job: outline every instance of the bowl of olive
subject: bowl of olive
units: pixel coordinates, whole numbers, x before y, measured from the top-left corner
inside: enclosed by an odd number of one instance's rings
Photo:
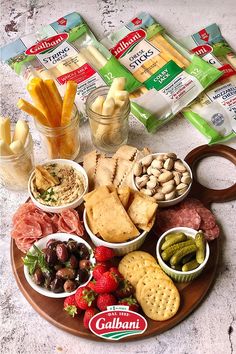
[[[162,234],[158,241],[156,249],[157,258],[160,266],[166,274],[168,274],[174,281],[181,282],[187,282],[191,281],[201,274],[208,261],[210,253],[210,248],[204,236],[203,232],[185,227],[177,227],[169,230]]]
[[[34,243],[34,244],[23,259],[24,265],[24,275],[29,284],[34,290],[43,295],[52,298],[62,298],[75,293],[78,288],[87,284],[92,279],[92,268],[95,263],[93,252],[91,247],[85,240],[78,236],[65,233],[56,233],[47,236]]]

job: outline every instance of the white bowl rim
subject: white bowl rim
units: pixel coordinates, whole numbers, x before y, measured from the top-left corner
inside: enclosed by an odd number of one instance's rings
[[[72,292],[67,292],[55,293],[51,291],[46,289],[41,286],[34,283],[29,273],[28,268],[25,264],[23,268],[24,270],[24,275],[27,281],[32,288],[39,293],[47,297],[54,298],[62,298],[75,294],[78,288],[82,287],[80,286],[85,286],[92,278],[92,270],[90,273],[89,280],[79,286]],[[68,240],[70,238],[78,242],[83,243],[87,246],[91,253],[89,261],[91,262],[93,266],[95,263],[95,259],[93,254],[93,250],[89,243],[79,236],[74,234],[64,233],[55,233],[48,235],[40,239],[34,243],[39,249],[43,249],[41,244],[45,244],[46,246],[47,241],[53,238],[58,239],[61,237],[61,240],[64,241]],[[33,245],[32,245],[29,251],[33,251]]]
[[[141,239],[141,238],[145,236],[150,232],[148,231],[144,231],[138,236],[132,240],[126,242],[120,243],[111,243],[99,238],[94,234],[93,233],[89,227],[87,221],[87,216],[86,209],[84,209],[83,215],[83,219],[85,227],[86,228],[90,231],[94,238],[95,238],[100,242],[104,243],[108,248],[109,246],[112,247],[116,246],[118,247],[116,248],[125,246],[130,245]]]
[[[159,262],[161,261],[169,270],[175,274],[182,275],[188,275],[193,274],[204,268],[207,263],[209,259],[210,253],[210,249],[208,243],[206,239],[206,252],[204,262],[201,264],[196,268],[190,271],[184,272],[173,269],[166,264],[162,258],[159,250],[161,242],[165,236],[172,232],[183,232],[187,234],[187,236],[193,237],[193,232],[196,235],[201,230],[195,230],[191,228],[185,227],[177,227],[170,229],[165,232],[159,237],[156,248],[156,252],[157,258]]]
[[[57,212],[54,210],[63,210],[64,208],[69,209],[69,208],[73,208],[75,203],[81,199],[87,193],[89,181],[88,183],[88,177],[86,172],[84,168],[78,163],[74,161],[66,159],[51,159],[53,160],[49,160],[44,163],[42,163],[43,166],[46,165],[53,163],[60,163],[70,165],[76,169],[83,175],[84,179],[84,192],[78,197],[73,201],[67,204],[62,205],[58,206],[51,206],[38,202],[34,197],[31,190],[31,181],[34,176],[35,172],[35,171],[32,172],[29,178],[28,183],[28,192],[32,201],[34,202],[34,204],[40,208],[46,208],[51,210],[47,212]]]
[[[159,206],[175,201],[178,203],[178,200],[181,199],[181,201],[183,200],[184,196],[188,194],[191,188],[193,180],[193,174],[191,169],[187,162],[183,159],[179,158],[176,158],[179,160],[186,166],[189,172],[191,177],[191,181],[185,193],[175,198],[170,200],[166,200],[160,201],[157,202]],[[150,156],[156,156],[168,154],[168,152],[162,152],[160,153],[155,153],[149,154],[140,159],[138,162],[141,162],[145,157]],[[134,178],[133,168],[132,171],[132,179],[133,185],[137,191],[140,191],[136,185]]]

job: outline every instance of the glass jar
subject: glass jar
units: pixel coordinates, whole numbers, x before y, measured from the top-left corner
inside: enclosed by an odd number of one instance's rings
[[[59,127],[49,127],[41,124],[35,120],[35,125],[37,129],[40,133],[42,143],[45,150],[47,154],[50,159],[54,159],[61,158],[73,160],[78,156],[80,149],[79,126],[80,119],[80,115],[75,105],[73,108],[71,120],[69,124],[65,126]]]
[[[27,138],[25,144],[24,149],[21,154],[6,156],[0,156],[0,179],[1,185],[8,189],[18,191],[26,189],[28,184],[28,180],[33,170],[34,166],[33,143],[30,133]]]
[[[110,116],[107,115],[105,116],[92,111],[91,106],[95,100],[98,96],[102,96],[106,97],[110,87],[104,86],[98,88],[91,92],[87,98],[86,103],[86,112],[88,116],[90,125],[91,137],[92,141],[96,148],[105,152],[112,153],[116,151],[120,146],[126,144],[128,139],[128,120],[130,112],[130,104],[129,100],[124,107],[122,107],[121,111],[116,114]]]

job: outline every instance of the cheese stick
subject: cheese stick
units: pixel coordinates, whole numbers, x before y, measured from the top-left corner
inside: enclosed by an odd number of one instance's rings
[[[115,102],[113,98],[112,97],[110,98],[106,98],[106,100],[104,102],[102,110],[102,115],[109,116],[113,115],[115,107]]]
[[[87,45],[87,49],[91,54],[91,55],[95,57],[98,62],[99,62],[102,67],[106,65],[107,61],[107,59],[101,54],[97,48],[91,45],[89,45],[88,47]]]
[[[5,143],[9,145],[11,142],[11,137],[10,122],[10,118],[8,117],[0,117],[0,139],[4,141]]]
[[[94,113],[102,114],[103,106],[105,99],[105,97],[103,96],[98,96],[92,104],[91,107],[92,111],[96,112]]]
[[[0,140],[0,156],[8,156],[12,155],[12,152],[8,144],[6,144],[6,142],[2,140]]]
[[[119,91],[123,91],[125,89],[126,79],[123,77],[119,77],[121,78],[114,78],[113,82],[112,82],[111,86],[107,95],[107,99],[111,98],[112,96],[114,99],[115,92]]]
[[[10,145],[10,148],[13,153],[13,154],[17,155],[22,153],[24,151],[24,147],[21,142],[20,140],[15,140],[17,141],[13,141]]]
[[[81,48],[80,51],[82,54],[86,59],[89,64],[93,66],[96,70],[100,70],[103,66],[104,65],[101,65],[99,61],[86,49],[88,48]]]
[[[61,122],[61,126],[64,126],[69,124],[71,120],[71,117],[74,103],[77,87],[77,83],[73,81],[68,81],[67,84],[65,93],[63,101],[62,111]]]
[[[60,94],[54,81],[52,80],[44,80],[44,83],[48,91],[49,96],[51,101],[51,106],[53,106],[53,109],[55,113],[56,120],[55,124],[57,124],[57,126],[60,126],[61,121],[62,109],[63,102]]]
[[[50,116],[51,116],[49,108],[47,105],[45,100],[40,86],[39,83],[38,83],[34,81],[36,79],[34,79],[30,81],[31,82],[27,85],[27,89],[37,109],[42,112],[45,117],[46,117],[49,124],[50,127],[51,125]]]
[[[87,63],[86,58],[81,54],[79,53],[71,59],[70,66],[71,70],[75,70]]]
[[[59,76],[63,74],[65,74],[71,72],[71,69],[68,63],[68,59],[67,61],[62,61],[59,63],[58,63],[56,67],[57,69],[60,73],[60,75]]]
[[[128,99],[129,97],[129,93],[127,91],[123,90],[121,91],[116,91],[114,94],[115,101],[118,100],[124,101]]]
[[[27,135],[28,137],[29,129],[28,124],[23,120],[18,120],[15,127],[13,138],[13,142],[16,141],[20,141],[24,147],[26,141]]]
[[[49,126],[49,123],[47,119],[43,114],[42,112],[38,110],[38,109],[28,102],[23,99],[19,99],[17,104],[18,108],[30,115],[34,117],[37,121],[43,125],[48,126]]]

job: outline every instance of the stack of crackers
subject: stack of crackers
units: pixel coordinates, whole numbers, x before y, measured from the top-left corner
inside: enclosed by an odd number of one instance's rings
[[[84,156],[83,162],[83,166],[88,176],[90,190],[99,186],[114,184],[114,186],[118,187],[124,185],[131,185],[131,172],[134,164],[136,160],[141,158],[150,153],[150,152],[146,147],[141,151],[134,147],[127,145],[122,145],[116,152],[112,157],[108,157],[103,154],[99,153],[95,150],[91,152]]]
[[[140,231],[150,231],[155,221],[156,211],[158,206],[154,198],[145,195],[137,191],[133,191],[127,186],[117,188],[113,185],[108,186],[101,186],[84,196],[88,224],[92,232],[99,237],[108,242],[115,243],[122,243],[133,239],[140,235]]]
[[[136,292],[135,295],[142,308],[143,312],[151,319],[157,321],[164,321],[174,316],[178,311],[180,304],[180,298],[178,290],[170,278],[163,272],[153,256],[146,252],[140,251],[134,251],[123,257],[118,268],[120,272],[134,287]]]

